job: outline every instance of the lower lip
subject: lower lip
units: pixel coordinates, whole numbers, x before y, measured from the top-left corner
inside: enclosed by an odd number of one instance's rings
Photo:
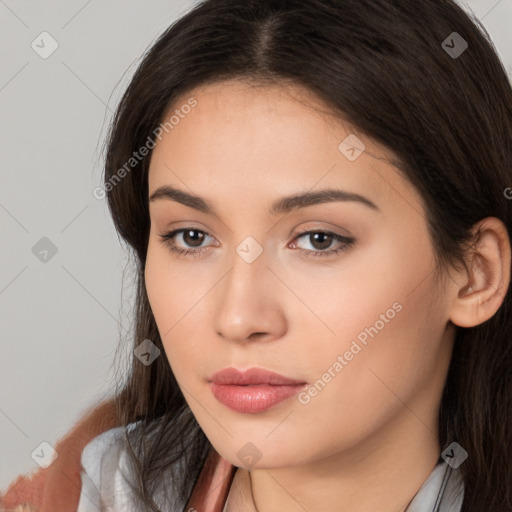
[[[238,385],[223,385],[212,382],[210,384],[211,390],[216,399],[220,402],[236,412],[247,413],[257,413],[262,412],[287,399],[295,395],[306,386],[306,384],[292,385],[248,385],[244,386]]]

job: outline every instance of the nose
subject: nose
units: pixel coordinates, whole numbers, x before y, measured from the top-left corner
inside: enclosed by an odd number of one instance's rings
[[[232,267],[216,289],[216,305],[214,313],[214,327],[218,335],[227,340],[240,343],[259,340],[264,341],[270,341],[281,338],[285,334],[287,327],[287,322],[281,299],[283,291],[279,285],[279,281],[267,266],[267,260],[265,250],[258,258],[251,263],[247,262],[236,253],[232,260]]]

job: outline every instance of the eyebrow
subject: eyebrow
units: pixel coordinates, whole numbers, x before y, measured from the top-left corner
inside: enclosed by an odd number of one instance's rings
[[[306,192],[283,197],[274,202],[268,211],[269,215],[274,216],[309,206],[330,202],[357,202],[366,206],[375,211],[380,212],[380,210],[376,204],[366,197],[359,194],[339,189],[325,189],[314,192]],[[215,209],[209,202],[198,196],[173,187],[168,185],[164,185],[156,189],[149,197],[150,202],[161,199],[165,199],[174,201],[207,214],[216,215]]]

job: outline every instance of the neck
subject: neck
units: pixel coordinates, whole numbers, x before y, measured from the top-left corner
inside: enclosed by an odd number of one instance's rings
[[[233,489],[225,511],[235,510],[242,512],[270,512],[281,510],[292,512],[318,512],[328,510],[343,512],[366,512],[373,509],[382,512],[403,512],[435,467],[440,454],[436,420],[428,426],[407,408],[403,408],[401,412],[373,437],[364,439],[357,445],[324,458],[318,459],[306,465],[282,468],[254,469],[250,473],[242,468],[236,471]]]

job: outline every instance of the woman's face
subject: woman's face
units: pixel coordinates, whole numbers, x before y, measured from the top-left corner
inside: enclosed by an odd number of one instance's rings
[[[253,88],[234,81],[200,88],[177,102],[165,119],[175,114],[152,153],[149,177],[149,197],[163,186],[179,190],[181,195],[162,194],[150,201],[151,228],[145,273],[148,296],[171,368],[194,415],[217,451],[234,465],[264,468],[290,466],[314,461],[335,453],[352,453],[360,445],[377,447],[400,430],[436,438],[439,402],[451,354],[453,331],[449,328],[448,295],[434,282],[434,256],[421,198],[395,167],[386,161],[392,154],[332,116],[328,117],[297,100],[312,99],[302,88]],[[269,406],[254,399],[252,408],[235,410],[217,399],[208,380],[216,372],[229,366],[242,370],[257,367],[306,383],[288,398]],[[283,202],[283,198],[310,193],[313,200]],[[198,196],[212,211],[197,208],[200,200],[184,201],[188,195]],[[345,195],[320,196],[325,189],[342,190]],[[165,241],[162,236],[179,229],[184,229]]]

